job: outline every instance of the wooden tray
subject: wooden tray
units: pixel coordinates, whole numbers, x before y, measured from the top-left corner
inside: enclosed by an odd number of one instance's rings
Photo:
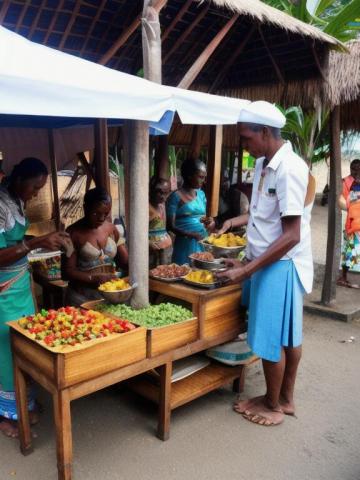
[[[150,358],[154,357],[163,353],[177,348],[196,341],[199,337],[199,332],[198,319],[195,317],[188,320],[170,325],[159,327],[147,328],[147,357]]]
[[[198,319],[194,316],[193,318],[177,323],[160,327],[142,327],[147,329],[147,357],[150,358],[193,342],[199,338],[199,332]],[[99,304],[103,303],[103,300],[97,300],[95,301],[87,302],[81,305],[81,308],[88,309],[96,309]],[[109,313],[105,312],[103,313],[112,318],[121,318]]]
[[[30,358],[35,366],[46,372],[50,379],[62,388],[96,377],[102,374],[144,359],[146,358],[146,328],[140,327],[128,332],[119,334],[112,334],[103,338],[91,340],[75,346],[64,346],[52,348],[32,338],[29,333],[18,325],[17,321],[8,322],[9,327],[17,332],[15,339],[17,350],[26,352],[26,357]]]

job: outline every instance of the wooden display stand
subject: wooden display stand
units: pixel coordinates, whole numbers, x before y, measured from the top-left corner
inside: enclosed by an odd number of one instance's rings
[[[169,437],[171,410],[235,379],[240,383],[243,379],[244,368],[213,365],[176,384],[171,385],[172,362],[232,339],[245,328],[240,313],[240,298],[241,290],[234,285],[210,291],[197,289],[178,284],[171,285],[151,280],[151,289],[156,292],[191,303],[194,314],[198,317],[197,340],[183,346],[146,359],[146,330],[142,328],[116,336],[112,339],[95,340],[84,348],[78,348],[65,353],[57,353],[44,348],[36,343],[15,324],[11,325],[11,338],[14,362],[16,396],[18,405],[20,446],[23,455],[32,452],[31,436],[27,406],[27,393],[25,375],[29,375],[52,395],[53,399],[56,433],[58,476],[59,480],[70,480],[72,476],[72,439],[70,402],[109,386],[142,374],[157,367],[159,374],[159,386],[152,396],[158,396],[159,408],[158,437],[165,440]],[[173,338],[168,329],[168,339]]]

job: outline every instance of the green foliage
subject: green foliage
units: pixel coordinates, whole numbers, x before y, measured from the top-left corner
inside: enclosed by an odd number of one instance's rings
[[[359,33],[359,25],[355,23],[360,13],[360,0],[318,0],[313,15],[307,10],[307,0],[262,0],[263,2],[288,14],[306,23],[311,24],[317,27],[341,41],[348,41],[357,37]]]
[[[323,110],[319,107],[316,111],[306,112],[299,106],[291,107],[286,110],[282,109],[286,117],[287,122],[283,130],[283,137],[291,142],[296,152],[310,165],[313,163],[326,159],[329,154],[329,141],[327,128],[329,113],[327,110]]]

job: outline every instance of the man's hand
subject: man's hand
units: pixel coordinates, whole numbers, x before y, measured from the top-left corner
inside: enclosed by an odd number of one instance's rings
[[[216,273],[216,277],[220,279],[230,280],[233,283],[237,283],[242,281],[248,277],[248,272],[245,266],[249,261],[241,261],[237,259],[224,259],[223,262],[228,268],[226,271],[222,272]]]
[[[233,283],[238,283],[244,280],[248,277],[248,274],[246,269],[245,266],[241,265],[235,268],[230,268],[227,270],[223,272],[216,273],[216,277],[220,280],[230,280],[232,284]]]

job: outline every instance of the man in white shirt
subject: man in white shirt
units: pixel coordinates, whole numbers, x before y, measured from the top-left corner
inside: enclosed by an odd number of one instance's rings
[[[250,104],[242,110],[240,118],[240,134],[243,147],[257,159],[256,163],[250,213],[225,222],[221,231],[247,224],[247,264],[234,260],[228,260],[229,270],[219,275],[237,283],[247,279],[243,286],[243,301],[249,309],[248,342],[255,354],[262,358],[267,390],[265,395],[236,403],[233,409],[252,422],[267,426],[281,424],[285,415],[295,415],[294,388],[298,365],[301,357],[303,294],[311,291],[313,274],[310,229],[311,202],[307,197],[309,170],[307,164],[293,152],[292,146],[281,138],[280,130],[285,124],[286,118],[276,107],[267,102],[259,101]]]

